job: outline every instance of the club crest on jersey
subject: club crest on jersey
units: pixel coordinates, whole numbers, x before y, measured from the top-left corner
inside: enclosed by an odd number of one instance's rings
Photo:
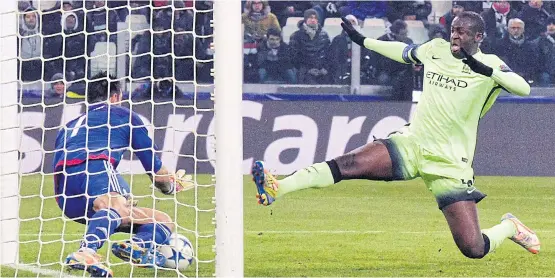
[[[471,70],[469,66],[466,64],[465,63],[462,70],[462,74],[463,73],[471,74]]]

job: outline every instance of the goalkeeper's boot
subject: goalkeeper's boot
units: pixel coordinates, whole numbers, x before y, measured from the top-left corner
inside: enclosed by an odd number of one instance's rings
[[[84,250],[80,250],[70,254],[66,257],[65,263],[70,270],[85,270],[91,274],[91,277],[113,277],[113,273],[111,269],[101,263],[102,257],[93,251]]]
[[[513,215],[511,213],[507,213],[501,217],[501,221],[509,220],[513,222],[516,227],[517,232],[514,236],[510,237],[510,239],[532,253],[535,254],[539,253],[540,249],[540,241],[536,233],[526,226]]]
[[[130,240],[125,240],[127,241],[114,243],[112,246],[112,253],[119,258],[125,261],[130,261],[140,267],[151,268],[155,265],[160,267],[164,266],[166,262],[166,258],[153,247],[149,248],[145,248],[140,246],[135,242]]]
[[[279,187],[278,180],[264,167],[264,163],[261,161],[257,161],[253,163],[251,174],[252,172],[253,180],[257,187],[258,194],[256,195],[258,199],[258,203],[267,206],[271,204],[275,201],[277,195],[277,191]]]

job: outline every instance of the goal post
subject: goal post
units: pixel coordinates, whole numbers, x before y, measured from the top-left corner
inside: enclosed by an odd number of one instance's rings
[[[17,60],[17,0],[7,0],[0,5],[0,265],[17,263],[18,253],[18,212],[19,207],[18,196],[19,180],[18,171],[19,125],[18,121]]]
[[[243,277],[243,179],[241,166],[243,157],[242,138],[242,87],[243,73],[241,6],[241,0],[219,0],[214,2],[214,79],[216,138],[216,247],[216,277]]]

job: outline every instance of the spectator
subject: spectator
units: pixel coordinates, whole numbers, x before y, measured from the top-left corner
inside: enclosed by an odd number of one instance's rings
[[[171,31],[169,30],[171,26],[171,19],[167,18],[165,14],[160,14],[159,17],[155,18],[153,27],[154,32],[153,37],[153,52],[154,56],[153,61],[154,72],[153,73],[153,77],[157,79],[167,77],[171,77],[173,72],[172,67],[173,66],[171,53],[172,51],[172,42]]]
[[[539,64],[538,55],[539,55],[536,43],[525,37],[525,23],[521,20],[517,18],[509,19],[508,30],[509,35],[502,40],[497,49],[496,54],[515,72],[527,80],[532,81],[536,79],[536,69],[538,62]]]
[[[194,81],[195,79],[194,72],[195,74],[195,61],[193,60],[194,56],[198,59],[206,59],[204,52],[204,48],[199,38],[195,38],[191,33],[185,33],[185,26],[181,25],[177,25],[174,28],[175,32],[174,37],[174,50],[175,58],[174,62],[175,72],[174,78],[178,81]]]
[[[319,17],[322,27],[325,23],[326,18],[331,17],[341,17],[343,14],[343,10],[345,9],[344,5],[345,1],[311,1],[312,6],[311,8],[315,10],[318,14],[318,19]]]
[[[51,83],[51,89],[46,92],[46,96],[48,97],[63,98],[66,92],[65,87],[65,83],[63,80],[63,74],[61,73],[58,73],[54,74],[51,80],[54,83]]]
[[[290,41],[290,46],[294,63],[299,70],[299,83],[304,84],[324,84],[328,82],[327,57],[326,57],[330,43],[329,35],[322,28],[319,23],[318,14],[314,9],[309,9],[305,11],[303,20],[299,21],[298,26],[299,30],[295,31],[291,36]]]
[[[376,54],[374,59],[376,68],[378,73],[378,84],[385,85],[389,85],[393,86],[393,91],[395,95],[392,97],[396,100],[411,100],[414,81],[413,65],[399,63],[383,56]],[[378,40],[387,41],[396,41],[403,42],[409,45],[413,44],[413,41],[407,37],[407,23],[401,20],[397,20],[393,22],[389,32],[378,38]]]
[[[79,24],[77,14],[73,12],[66,12],[62,15],[61,24],[63,27],[64,33],[66,36],[64,40],[65,45],[64,50],[64,54],[66,66],[65,68],[67,76],[72,76],[71,80],[76,79],[80,79],[85,77],[85,66],[86,62],[84,57],[85,53],[85,34],[81,32],[82,28]]]
[[[485,29],[487,37],[493,39],[502,39],[507,32],[508,20],[512,19],[517,17],[517,12],[511,8],[511,3],[506,0],[500,0],[493,3],[491,8],[483,12],[482,16],[486,24]]]
[[[464,7],[458,4],[453,4],[453,6],[450,11],[441,17],[439,21],[441,25],[445,26],[445,30],[449,33],[451,32],[451,26],[453,19],[461,13],[465,11]]]
[[[475,12],[479,14],[483,12],[483,2],[485,1],[466,0],[462,0],[464,1],[453,1],[453,6],[457,5],[463,7],[465,11],[470,11]]]
[[[540,36],[538,43],[540,59],[541,63],[539,64],[540,68],[540,78],[539,76],[540,85],[547,86],[555,82],[555,16],[551,15],[548,19],[545,35]]]
[[[78,29],[75,31],[79,32],[83,31],[85,26],[84,22],[84,18],[83,11],[81,10],[74,10],[80,8],[80,7],[74,5],[79,2],[77,1],[67,0],[63,0],[62,8],[64,12],[74,12],[77,17],[77,24],[76,22]]]
[[[428,36],[430,40],[432,40],[436,38],[441,38],[445,40],[449,40],[450,36],[449,34],[441,24],[430,24],[428,28]]]
[[[274,29],[269,29],[266,36],[267,38],[264,42],[258,45],[257,57],[259,78],[261,83],[274,83],[279,82],[281,83],[286,82],[289,84],[296,84],[297,82],[296,74],[289,54],[288,45],[282,41],[280,30]]]
[[[197,59],[209,60],[207,61],[197,61],[196,67],[197,69],[197,81],[207,83],[211,83],[213,79],[211,72],[211,68],[213,68],[213,60],[214,51],[210,48],[213,38],[209,35],[213,35],[213,29],[210,22],[213,17],[213,1],[194,1],[195,9],[200,12],[195,13],[195,31],[197,36],[201,36],[199,42],[201,43],[196,45],[197,55]]]
[[[42,38],[40,34],[40,29],[39,14],[33,7],[29,6],[20,17],[20,26],[19,33],[21,37],[20,40],[20,48],[19,50],[21,59],[25,59],[25,61],[21,61],[21,81],[35,81],[40,79],[43,71],[41,59],[42,53]]]
[[[345,13],[354,15],[358,20],[361,26],[366,18],[378,18],[383,19],[387,21],[388,4],[384,1],[348,1],[344,10]]]
[[[483,52],[488,53],[492,53],[498,47],[504,36],[508,34],[508,20],[512,19],[517,17],[517,13],[512,7],[510,2],[505,0],[497,1],[493,3],[491,8],[483,12],[482,15],[486,25],[485,32],[485,37],[480,47]]]
[[[398,19],[405,20],[416,20],[423,21],[427,26],[428,22],[428,17],[432,10],[432,6],[431,1],[427,0],[421,0],[417,1],[388,1],[387,19],[391,22],[393,22]]]
[[[255,0],[253,1],[247,1],[246,8],[247,12],[242,14],[242,21],[245,27],[244,29],[246,34],[250,34],[255,40],[259,41],[263,40],[269,28],[274,28],[281,32],[281,28],[278,21],[276,16],[270,12],[270,8],[267,1]]]
[[[525,35],[530,39],[534,39],[538,38],[541,33],[545,31],[545,27],[547,26],[547,18],[549,17],[549,13],[543,8],[543,0],[530,0],[527,6],[524,6],[518,16],[524,22],[526,26],[526,31]]]
[[[342,31],[340,35],[336,36],[333,40],[330,47],[329,54],[330,65],[329,66],[331,79],[333,84],[350,84],[351,74],[351,52],[352,42],[346,32]],[[361,46],[361,70],[367,68],[366,61],[362,59],[371,53],[369,50]],[[356,17],[352,15],[347,15],[346,19],[350,21],[356,29],[360,31],[361,27],[357,25],[358,21]]]
[[[85,96],[77,93],[72,90],[72,86],[70,86],[66,91],[66,82],[64,81],[64,77],[62,73],[55,73],[51,79],[52,83],[50,84],[50,88],[45,94],[46,97],[62,99],[64,99],[64,95],[68,98],[84,98]]]
[[[311,8],[312,4],[308,1],[269,1],[269,3],[271,10],[276,16],[281,27],[285,26],[288,17],[299,17],[303,16],[304,11]]]

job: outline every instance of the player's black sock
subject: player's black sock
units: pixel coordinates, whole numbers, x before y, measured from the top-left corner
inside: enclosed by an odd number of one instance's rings
[[[481,234],[483,235],[484,243],[484,252],[483,256],[487,255],[489,253],[490,249],[490,241],[489,237],[485,234]]]
[[[340,171],[339,167],[337,163],[333,158],[332,160],[326,161],[331,171],[334,181],[334,183],[337,183],[341,181],[342,179],[342,175]]]

